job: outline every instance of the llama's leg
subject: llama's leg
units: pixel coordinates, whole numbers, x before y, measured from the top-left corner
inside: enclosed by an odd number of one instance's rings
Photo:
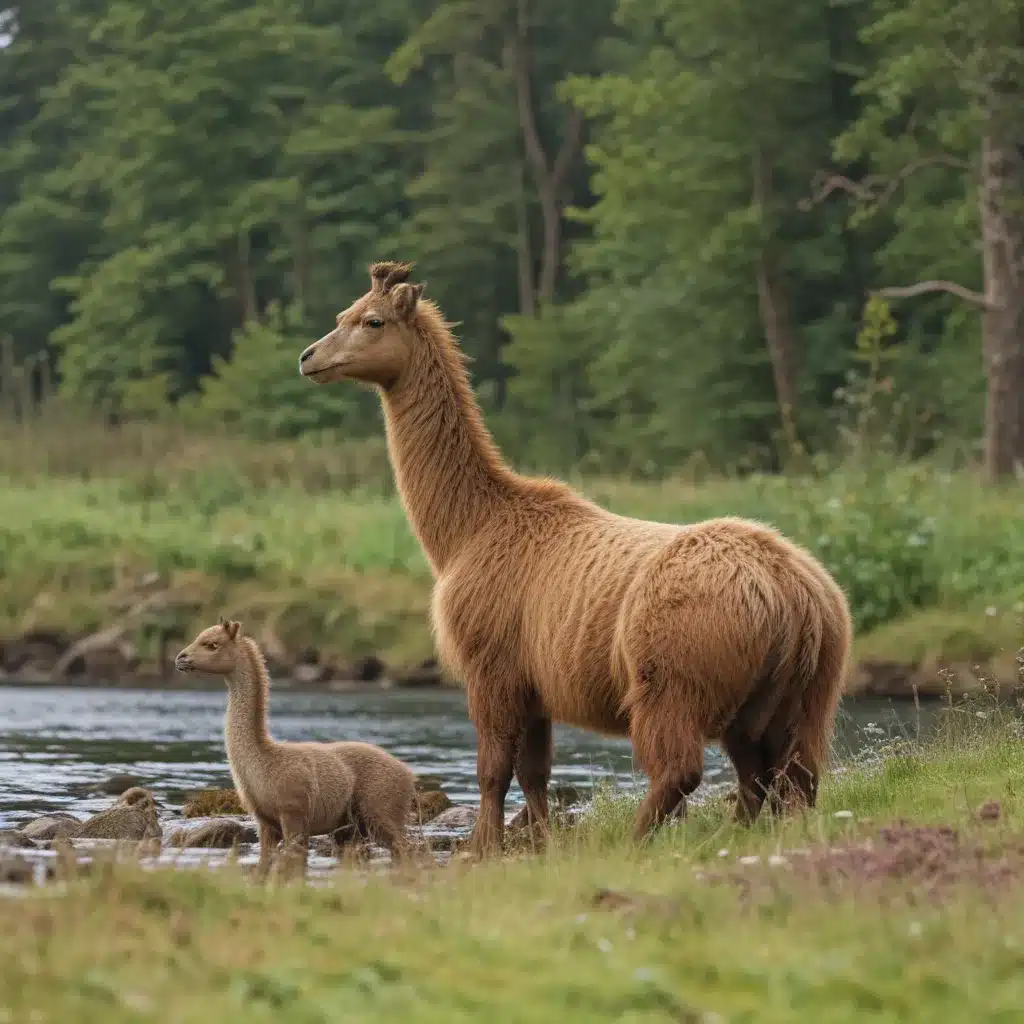
[[[259,859],[255,870],[256,878],[265,879],[272,867],[274,855],[283,837],[277,823],[262,817],[257,817],[259,840]]]
[[[702,780],[704,761],[703,737],[692,724],[680,719],[678,710],[660,701],[649,702],[639,701],[632,706],[630,732],[635,754],[650,780],[649,790],[636,814],[634,822],[634,840],[639,841],[681,806],[685,814],[685,799],[696,790]]]
[[[796,750],[778,766],[771,790],[770,805],[772,812],[780,815],[788,811],[803,808],[810,809],[815,807],[819,783],[819,773],[812,768],[806,766],[799,750]]]
[[[281,817],[281,825],[283,836],[282,852],[281,859],[289,876],[293,873],[304,875],[308,860],[309,837],[306,824],[306,815],[295,813],[283,813]]]
[[[772,774],[770,765],[766,763],[763,746],[746,735],[740,729],[730,726],[725,732],[722,738],[723,745],[736,771],[737,783],[734,812],[735,820],[742,824],[752,824],[758,817],[772,784]]]
[[[484,692],[483,698],[470,690],[470,713],[478,733],[477,776],[480,793],[479,813],[469,843],[469,850],[478,857],[502,852],[504,821],[504,803],[513,775],[517,746],[525,724],[525,709],[494,706],[492,695]]]
[[[528,720],[523,732],[515,760],[515,775],[523,792],[526,803],[524,824],[528,826],[538,825],[545,831],[548,823],[548,789],[552,765],[552,725],[550,717],[538,715]]]

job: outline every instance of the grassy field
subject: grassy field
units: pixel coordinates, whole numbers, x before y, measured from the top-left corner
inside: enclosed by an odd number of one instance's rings
[[[235,872],[144,872],[124,865],[102,868],[60,890],[42,888],[0,902],[0,1020],[14,1022],[245,1021],[546,1022],[554,1020],[684,1022],[1004,1021],[1018,1020],[1024,1000],[1024,766],[1021,731],[998,711],[950,711],[939,736],[924,747],[906,743],[883,759],[852,766],[826,783],[818,811],[783,825],[766,820],[749,832],[725,823],[722,803],[709,803],[638,851],[626,841],[631,803],[607,794],[577,827],[556,833],[549,852],[373,877],[340,869],[327,888],[257,888]]]
[[[140,616],[137,641],[144,648],[152,625],[171,625],[186,633],[224,612],[248,621],[268,646],[296,652],[309,647],[338,662],[374,652],[392,665],[417,661],[432,654],[426,614],[431,579],[394,492],[382,443],[346,444],[328,439],[270,444],[189,435],[175,428],[131,426],[116,430],[60,419],[23,428],[6,424],[0,442],[0,636],[51,628],[78,635],[102,627],[136,605],[155,587],[171,600]],[[1011,656],[1024,640],[1024,529],[1019,488],[983,489],[971,472],[875,463],[816,476],[699,480],[683,477],[648,483],[592,478],[572,480],[589,496],[617,512],[679,523],[727,513],[764,518],[814,550],[846,588],[858,625],[861,658],[967,663]]]

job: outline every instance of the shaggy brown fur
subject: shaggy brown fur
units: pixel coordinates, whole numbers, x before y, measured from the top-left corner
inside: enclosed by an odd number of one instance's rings
[[[851,641],[851,624],[844,593],[814,557],[759,523],[724,517],[692,525],[661,524],[610,514],[555,480],[522,477],[505,466],[482,420],[457,343],[435,304],[421,298],[423,285],[407,283],[411,265],[387,263],[371,267],[371,290],[337,317],[336,328],[302,352],[299,370],[318,384],[347,378],[375,386],[382,395],[390,454],[404,507],[436,575],[432,615],[440,656],[467,687],[469,711],[478,733],[478,778],[482,803],[471,846],[481,854],[501,846],[504,797],[515,772],[533,819],[546,823],[552,719],[609,734],[628,734],[651,784],[634,823],[637,838],[680,806],[702,779],[705,740],[720,740],[735,765],[739,780],[738,819],[752,822],[769,792],[778,807],[782,787],[812,805],[828,752]]]
[[[232,776],[242,804],[258,820],[260,843],[260,873],[265,874],[282,839],[287,853],[305,866],[310,835],[343,833],[354,824],[359,833],[388,847],[396,859],[408,852],[407,820],[415,802],[415,777],[408,766],[377,746],[358,742],[316,742],[288,743],[272,740],[267,727],[269,678],[262,654],[253,639],[240,634],[239,622],[223,622],[202,631],[176,658],[175,665],[181,671],[201,671],[226,677],[229,697],[225,723],[226,746]]]

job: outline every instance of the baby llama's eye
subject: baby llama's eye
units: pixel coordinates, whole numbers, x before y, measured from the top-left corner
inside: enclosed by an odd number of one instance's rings
[[[370,318],[365,321],[366,326],[375,329],[381,328],[384,325],[382,320],[374,318]]]
[[[213,651],[217,650],[219,645],[215,642],[205,642],[204,647],[208,650]]]

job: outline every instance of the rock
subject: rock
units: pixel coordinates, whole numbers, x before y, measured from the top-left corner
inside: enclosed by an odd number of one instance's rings
[[[179,848],[201,848],[224,849],[258,842],[258,834],[256,829],[247,823],[231,818],[221,820],[209,821],[197,826],[178,829],[170,836],[169,845]]]
[[[397,672],[393,674],[395,686],[403,687],[430,687],[443,685],[443,677],[440,667],[436,659],[431,658],[426,660],[415,668],[401,672]]]
[[[75,835],[82,823],[79,819],[71,815],[60,812],[55,812],[30,821],[20,829],[22,835],[36,841],[50,841],[60,838],[68,838]]]
[[[208,817],[220,815],[243,815],[247,813],[236,790],[232,789],[210,789],[198,791],[189,795],[184,805],[182,813],[185,818]]]
[[[22,856],[0,853],[0,883],[24,885],[32,884],[34,880],[34,868],[31,862]]]
[[[432,774],[424,774],[415,776],[415,788],[419,793],[430,792],[443,789],[443,781],[440,776]]]
[[[557,808],[564,809],[584,802],[587,798],[588,794],[575,785],[563,783],[549,786],[549,802]]]
[[[26,836],[21,832],[13,829],[0,829],[0,848],[5,848],[32,849],[36,848],[36,843],[30,838]]]
[[[373,654],[356,661],[352,666],[350,672],[351,678],[357,681],[369,683],[378,681],[385,672],[385,664]]]
[[[453,806],[449,797],[442,790],[435,790],[424,792],[418,792],[418,812],[414,807],[413,816],[421,824],[433,821]]]
[[[74,839],[107,839],[133,841],[162,837],[155,800],[148,791],[139,787],[133,787],[124,792],[114,806],[87,819],[76,834]]]
[[[116,796],[120,796],[126,793],[130,789],[142,787],[144,782],[140,777],[129,774],[117,774],[112,776],[101,784],[99,788],[100,792]]]
[[[300,684],[307,685],[323,681],[326,677],[328,673],[328,669],[324,666],[316,664],[307,663],[303,663],[298,665],[292,670],[291,674],[294,680]]]
[[[454,805],[439,815],[429,823],[436,828],[459,829],[472,827],[475,823],[478,811],[475,807],[464,805]]]
[[[999,820],[1001,816],[1001,805],[998,800],[990,799],[981,805],[976,812],[977,817],[980,821],[987,822],[994,822]]]

